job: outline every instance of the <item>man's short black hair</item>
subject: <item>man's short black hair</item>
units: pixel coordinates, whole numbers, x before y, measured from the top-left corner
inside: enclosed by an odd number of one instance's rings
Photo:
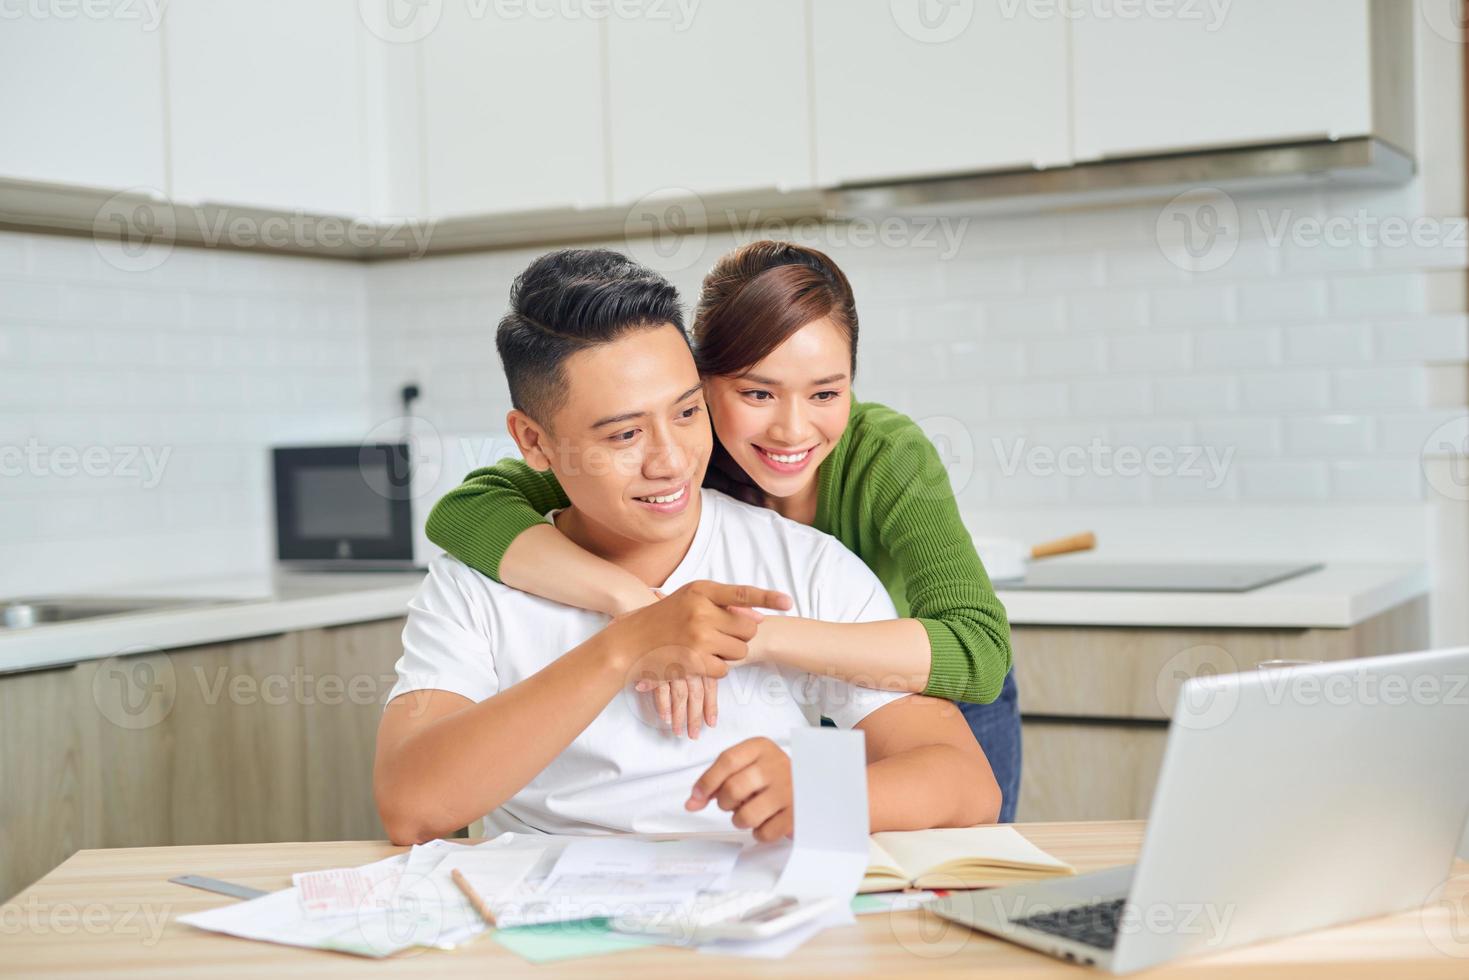
[[[668,280],[624,255],[607,249],[568,248],[550,252],[534,260],[514,281],[510,295],[510,309],[500,321],[497,332],[497,347],[509,386],[513,406],[545,426],[562,404],[567,384],[562,365],[573,353],[615,340],[630,330],[673,324],[688,341],[676,288]]]

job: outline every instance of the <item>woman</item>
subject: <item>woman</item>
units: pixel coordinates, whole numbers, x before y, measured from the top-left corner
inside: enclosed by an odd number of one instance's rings
[[[1002,821],[1013,820],[1020,770],[1020,726],[1007,620],[958,511],[948,477],[932,445],[912,420],[880,405],[854,402],[850,385],[855,371],[858,322],[852,290],[840,268],[818,250],[761,240],[724,255],[704,280],[692,333],[716,440],[705,484],[833,535],[868,564],[888,589],[902,620],[837,624],[774,615],[763,619],[749,656],[882,689],[920,692],[957,701],[984,749],[1003,793]],[[578,548],[543,519],[545,512],[569,504],[554,477],[511,459],[475,472],[437,504],[428,520],[428,536],[445,550],[503,584],[564,603],[617,616],[657,599],[638,578]],[[718,720],[714,692],[677,683],[658,690],[658,712],[680,733]]]

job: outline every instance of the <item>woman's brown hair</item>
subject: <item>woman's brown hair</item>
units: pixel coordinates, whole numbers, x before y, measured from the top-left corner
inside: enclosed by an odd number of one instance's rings
[[[789,243],[767,240],[749,243],[723,256],[704,278],[692,328],[696,359],[701,374],[731,376],[742,374],[809,323],[826,317],[847,335],[852,353],[851,369],[855,374],[858,321],[852,289],[845,275],[829,257],[820,251]]]
[[[691,332],[695,357],[701,375],[739,376],[763,359],[803,327],[825,317],[846,334],[851,348],[851,375],[855,376],[858,321],[851,285],[837,265],[822,252],[794,244],[767,240],[747,244],[723,256],[704,278]],[[715,432],[713,451],[703,484],[755,505],[764,504],[764,492],[732,458]]]

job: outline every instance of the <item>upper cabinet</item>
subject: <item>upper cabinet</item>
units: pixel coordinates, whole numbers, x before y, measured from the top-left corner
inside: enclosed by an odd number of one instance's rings
[[[601,20],[553,13],[580,8],[488,3],[445,2],[439,19],[421,42],[423,137],[428,212],[432,217],[604,205],[608,199]]]
[[[133,4],[134,17],[27,16],[27,7],[17,4],[13,15],[0,16],[0,64],[7,82],[0,109],[0,176],[112,189],[141,188],[165,191],[164,97],[159,23],[153,20],[147,4]]]
[[[1065,164],[1070,161],[1067,77],[1067,21],[1058,15],[1036,16],[1049,6],[1020,3],[938,3],[931,0],[811,0],[816,163],[818,183],[826,185],[907,177]]]
[[[204,201],[357,216],[368,211],[368,161],[364,134],[363,73],[360,56],[358,4],[350,0],[171,0],[166,9],[168,98],[173,197],[185,202]]]
[[[645,17],[608,18],[608,101],[612,111],[609,125],[613,200],[621,204],[664,189],[707,193],[761,188],[796,189],[813,185],[810,93],[807,66],[807,28],[804,4],[790,0],[711,1],[700,4],[649,5]]]
[[[1371,135],[1413,154],[1413,42],[1418,10],[1404,0],[1248,0],[1107,4],[1014,0],[727,0],[626,3],[489,2],[482,0],[172,0],[114,6],[112,17],[40,15],[34,3],[0,19],[0,64],[27,89],[0,103],[0,179],[19,178],[113,190],[151,187],[176,200],[381,220],[466,217],[435,239],[444,248],[622,233],[627,205],[653,193],[739,194],[742,206],[788,203],[816,209],[817,194],[775,198],[774,192],[1055,167],[1096,160]],[[41,199],[49,192],[0,185],[0,192]]]
[[[1228,4],[1194,4],[1192,16],[1183,16],[1186,5],[1172,4],[1175,16],[1079,18],[1072,22],[1072,85],[1075,154],[1079,160],[1214,147],[1374,134],[1373,84],[1390,85],[1387,66],[1373,64],[1373,43],[1390,44],[1400,29],[1384,2],[1380,22],[1373,26],[1369,0],[1236,0]],[[1378,27],[1375,40],[1368,26]]]

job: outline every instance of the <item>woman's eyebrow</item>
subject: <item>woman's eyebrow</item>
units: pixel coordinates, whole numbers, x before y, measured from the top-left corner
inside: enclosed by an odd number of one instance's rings
[[[751,373],[740,375],[740,379],[772,387],[780,387],[782,382]],[[810,382],[811,385],[816,386],[838,382],[846,379],[848,375],[844,372],[816,379]]]

